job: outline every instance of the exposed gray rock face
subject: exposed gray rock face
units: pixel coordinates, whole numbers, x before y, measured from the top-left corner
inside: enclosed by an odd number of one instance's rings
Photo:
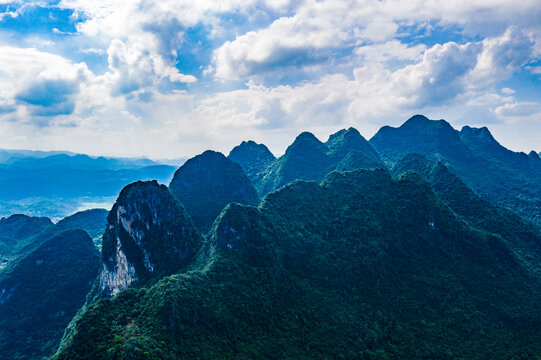
[[[121,290],[128,288],[131,283],[138,280],[134,265],[129,262],[121,247],[121,242],[119,238],[116,238],[116,251],[114,255],[116,261],[112,267],[108,266],[104,261],[100,274],[100,288],[108,295],[113,296]]]
[[[195,227],[191,219],[184,209],[174,198],[166,186],[160,185],[154,181],[133,183],[124,188],[108,216],[107,228],[104,234],[102,253],[103,261],[100,277],[100,289],[106,296],[113,296],[120,291],[127,288],[137,281],[143,282],[175,272],[189,264],[202,242],[201,235]]]

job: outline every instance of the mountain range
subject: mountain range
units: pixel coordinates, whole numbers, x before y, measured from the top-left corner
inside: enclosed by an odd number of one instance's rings
[[[86,155],[60,152],[40,152],[28,151],[0,150],[0,216],[8,216],[14,213],[22,213],[35,216],[45,216],[58,220],[82,208],[92,208],[94,203],[111,203],[122,188],[133,181],[149,179],[155,179],[165,183],[169,181],[176,167],[159,163],[143,158],[117,158],[91,157]],[[84,204],[91,203],[90,207]]]
[[[48,329],[37,336],[33,327],[19,318],[7,317],[9,332],[0,333],[0,353],[13,358],[35,358],[52,354],[54,359],[423,359],[534,359],[541,356],[541,206],[541,160],[536,153],[516,153],[503,148],[485,128],[456,130],[444,120],[434,121],[418,114],[397,128],[383,127],[369,142],[354,128],[337,131],[324,143],[308,132],[300,134],[281,157],[276,158],[265,145],[245,140],[227,155],[209,150],[183,163],[167,186],[155,181],[138,181],[124,187],[106,218],[104,211],[83,212],[54,224],[48,219],[16,215],[0,220],[0,250],[6,261],[0,275],[0,313],[14,313],[1,299],[16,298],[9,294],[47,293],[46,302],[26,296],[23,302],[31,319],[36,308]],[[57,310],[54,299],[73,292],[72,302]],[[46,262],[51,264],[36,283],[31,276]],[[97,261],[96,250],[101,244],[101,262]],[[66,329],[60,342],[60,329]]]
[[[284,155],[270,162],[255,175],[251,176],[259,195],[263,196],[297,179],[320,181],[330,172],[334,170],[344,171],[359,168],[373,168],[384,167],[379,156],[364,138],[356,129],[351,128],[347,130],[342,130],[330,136],[327,142],[323,143],[312,134],[307,132],[301,133],[287,149]],[[229,156],[234,160],[241,151],[248,152],[253,150],[244,143],[234,149]],[[245,168],[253,168],[254,162],[250,163],[244,160],[239,163]],[[242,159],[251,159],[246,154]]]
[[[513,152],[500,145],[493,137],[487,128],[473,128],[466,126],[459,131],[452,128],[450,124],[443,120],[434,121],[420,115],[411,118],[398,128],[382,127],[369,142],[389,166],[408,153],[416,153],[441,162],[462,180],[466,185],[483,198],[498,206],[510,209],[537,224],[541,223],[541,160],[534,151],[529,154]]]
[[[493,358],[531,357],[540,351],[540,286],[538,273],[513,251],[513,247],[529,248],[522,240],[487,232],[458,216],[438,198],[428,183],[411,171],[394,180],[384,169],[331,172],[321,183],[296,181],[267,196],[257,207],[230,203],[219,215],[197,253],[176,273],[127,286],[113,297],[106,292],[91,303],[65,338],[56,359],[127,359],[294,358],[298,359],[329,358],[483,358],[488,353]],[[140,194],[133,204],[156,195],[157,189],[139,183]],[[179,248],[194,247],[178,236]],[[531,252],[532,262],[541,260],[536,252]],[[177,226],[178,232],[187,225],[181,221]],[[137,266],[128,259],[127,268]],[[140,255],[147,248],[141,243]],[[144,255],[133,261],[145,261]],[[122,225],[111,224],[114,230]]]

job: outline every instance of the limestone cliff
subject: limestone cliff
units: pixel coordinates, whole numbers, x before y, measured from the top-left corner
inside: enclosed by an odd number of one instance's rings
[[[105,295],[111,296],[128,287],[135,282],[148,280],[173,273],[187,265],[202,243],[201,236],[193,224],[191,219],[182,206],[174,198],[166,186],[160,185],[154,181],[132,183],[124,188],[108,216],[107,227],[103,237],[103,248],[102,252],[103,262],[99,280],[101,289]]]

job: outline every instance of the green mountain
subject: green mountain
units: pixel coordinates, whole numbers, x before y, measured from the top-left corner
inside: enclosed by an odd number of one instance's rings
[[[0,359],[25,359],[48,358],[57,348],[65,328],[83,304],[97,274],[99,261],[98,253],[94,246],[88,246],[89,238],[85,232],[91,235],[97,240],[105,230],[107,211],[102,209],[94,209],[77,213],[54,224],[47,218],[30,217],[25,215],[13,215],[7,218],[0,219],[0,257],[2,261],[0,268],[0,353]]]
[[[257,181],[259,172],[260,173],[271,163],[276,159],[266,146],[262,144],[258,144],[251,140],[249,141],[244,141],[239,145],[232,149],[228,156],[228,158],[241,166],[244,172],[253,183]]]
[[[50,219],[42,217],[31,217],[21,214],[17,214],[9,217],[0,219],[0,257],[3,264],[7,263],[7,259],[17,253],[27,245],[27,239],[32,237],[49,227],[54,226]]]
[[[265,195],[295,180],[309,180],[320,181],[330,172],[334,170],[351,170],[361,168],[379,168],[384,166],[381,161],[379,156],[369,144],[356,129],[352,128],[346,130],[342,130],[330,136],[326,143],[320,142],[313,134],[306,132],[299,135],[287,149],[284,155],[274,161],[257,176],[256,187],[260,195]]]
[[[186,209],[191,216],[196,226],[203,232],[207,232],[216,217],[226,205],[232,202],[254,205],[259,203],[259,199],[253,186],[239,165],[218,152],[210,151],[205,152],[189,160],[176,171],[169,186],[172,193]]]
[[[397,128],[385,126],[370,140],[370,144],[375,148],[390,167],[408,153],[421,154],[433,160],[440,161],[446,166],[477,194],[495,205],[513,210],[524,217],[541,225],[541,216],[539,212],[541,205],[541,162],[535,158],[522,153],[513,152],[500,145],[492,136],[487,128],[476,129],[466,126],[460,131],[453,129],[450,124],[443,120],[434,121],[420,115],[416,115]]]
[[[144,282],[177,272],[187,265],[201,245],[201,236],[193,224],[191,219],[182,206],[178,203],[165,185],[160,185],[155,181],[133,183],[123,189],[107,218],[107,227],[103,236],[102,255],[102,266],[99,281],[99,291],[107,296],[111,296],[137,282]]]
[[[25,359],[46,359],[56,351],[65,328],[85,301],[87,295],[97,274],[99,263],[98,254],[89,236],[83,230],[67,230],[53,236],[36,246],[36,248],[20,256],[0,272],[0,360]]]
[[[22,254],[28,253],[52,236],[68,229],[81,229],[87,232],[97,245],[101,246],[101,237],[105,229],[107,215],[109,211],[102,209],[92,209],[76,213],[61,220],[55,225],[49,218],[43,217],[32,217],[20,214],[11,215],[10,217],[0,219],[0,269],[7,265],[9,261],[15,259]]]
[[[88,210],[80,211],[59,221],[56,225],[64,229],[77,228],[85,230],[92,239],[96,246],[100,249],[102,240],[102,236],[105,230],[107,221],[108,211],[104,209],[90,209]]]
[[[472,225],[445,204],[420,176],[410,171],[394,180],[384,169],[331,173],[321,183],[298,181],[268,195],[258,207],[230,203],[218,216],[198,253],[183,270],[156,281],[142,282],[109,298],[90,304],[74,325],[75,331],[63,343],[55,359],[440,359],[531,359],[541,354],[541,284],[538,274],[510,246],[511,240]],[[118,206],[109,217],[114,220],[116,213],[138,217],[141,212]],[[167,229],[155,229],[156,240],[169,237]],[[308,135],[303,135],[313,148],[321,147]],[[122,257],[117,257],[116,265],[126,264]]]
[[[450,124],[444,120],[430,120],[424,116],[420,115],[414,115],[398,128],[387,126],[382,127],[369,141],[373,147],[388,164],[392,164],[400,159],[405,155],[411,153],[418,153],[446,163],[456,163],[461,162],[474,161],[474,156],[460,139],[459,132],[452,128]]]
[[[409,171],[414,171],[427,181],[440,199],[444,202],[459,216],[472,225],[484,231],[499,235],[522,261],[531,268],[541,272],[541,233],[538,228],[529,222],[524,220],[515,213],[509,210],[496,207],[478,196],[471,190],[456,176],[450,172],[448,168],[440,162],[432,161],[421,155],[415,154],[408,154],[395,164],[391,171],[396,177]]]
[[[380,158],[378,154],[357,130],[353,128],[348,129],[343,129],[331,135],[325,144],[329,150],[328,154],[335,162],[340,161],[350,154],[363,154],[367,159],[373,163],[368,166],[380,166]]]

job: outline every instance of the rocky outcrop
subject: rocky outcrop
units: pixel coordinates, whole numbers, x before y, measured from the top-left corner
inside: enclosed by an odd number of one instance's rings
[[[111,296],[137,282],[143,282],[169,274],[174,273],[188,264],[202,243],[202,239],[191,219],[182,206],[174,198],[166,186],[160,185],[154,181],[133,183],[124,188],[109,214],[106,230],[103,237],[103,245],[102,252],[103,262],[99,280],[100,289],[106,296]]]

